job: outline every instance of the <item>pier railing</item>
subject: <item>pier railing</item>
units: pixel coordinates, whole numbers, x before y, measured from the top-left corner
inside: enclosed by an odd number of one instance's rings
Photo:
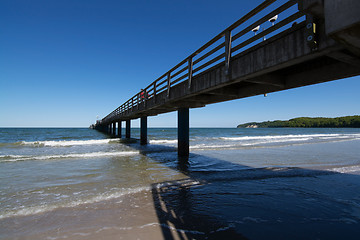
[[[229,74],[231,57],[249,48],[258,44],[275,35],[288,29],[297,21],[305,21],[304,13],[298,10],[297,4],[299,0],[280,1],[278,0],[267,0],[262,3],[212,39],[175,66],[166,72],[157,79],[113,111],[100,121],[106,123],[125,115],[132,111],[139,109],[140,104],[152,98],[156,98],[157,95],[164,92],[169,96],[172,88],[178,84],[188,80],[188,87],[191,88],[192,81],[193,77],[214,66],[221,63],[225,64],[225,74]]]

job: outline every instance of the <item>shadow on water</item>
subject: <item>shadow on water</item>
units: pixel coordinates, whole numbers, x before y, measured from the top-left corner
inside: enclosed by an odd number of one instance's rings
[[[151,159],[183,173],[189,177],[181,180],[157,183],[152,185],[152,196],[164,239],[341,239],[357,239],[360,233],[360,202],[359,187],[360,179],[358,175],[342,174],[327,171],[306,169],[291,167],[254,168],[192,153],[188,158],[179,158],[175,148],[154,145],[142,146],[135,144],[127,144],[131,147],[135,148]]]

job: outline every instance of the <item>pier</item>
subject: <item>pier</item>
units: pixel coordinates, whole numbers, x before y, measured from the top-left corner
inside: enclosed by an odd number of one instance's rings
[[[216,103],[295,88],[360,75],[360,0],[290,0],[279,6],[274,6],[277,0],[266,0],[165,73],[95,124],[93,128],[117,137],[122,137],[122,122],[126,125],[125,138],[131,138],[131,120],[140,118],[140,144],[147,144],[147,118],[160,114],[174,111],[178,111],[178,156],[189,156],[189,109],[204,107],[209,104]]]

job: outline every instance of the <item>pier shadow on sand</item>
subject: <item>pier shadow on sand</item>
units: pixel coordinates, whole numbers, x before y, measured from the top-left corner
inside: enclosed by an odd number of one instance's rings
[[[356,175],[335,173],[330,171],[306,169],[293,167],[254,168],[192,153],[188,158],[179,158],[175,148],[154,145],[142,146],[135,144],[129,144],[130,147],[135,148],[148,157],[168,167],[183,173],[189,177],[181,180],[158,183],[152,185],[152,196],[164,239],[358,239],[360,232],[360,176]]]

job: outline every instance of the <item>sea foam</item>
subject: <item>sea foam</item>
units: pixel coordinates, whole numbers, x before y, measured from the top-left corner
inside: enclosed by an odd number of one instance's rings
[[[162,139],[158,139],[160,140],[150,140],[149,143],[152,144],[177,144],[178,141],[175,139],[168,140]]]
[[[108,200],[119,198],[126,195],[133,194],[144,191],[148,191],[152,188],[148,186],[149,187],[141,187],[125,189],[121,189],[120,191],[105,193],[100,194],[96,196],[81,200],[77,200],[66,203],[52,204],[42,204],[38,206],[25,207],[23,208],[10,211],[1,214],[0,219],[19,216],[26,216],[38,214],[56,210],[60,208],[69,208],[78,206],[86,204],[90,204]]]
[[[76,154],[78,153],[70,154],[48,155],[39,155],[35,156],[27,155],[0,155],[0,162],[14,162],[18,161],[35,160],[47,160],[56,159],[77,158],[93,158],[104,157],[123,156],[127,156],[139,154],[139,152],[137,151],[123,151],[121,152],[100,152],[82,153]]]
[[[308,139],[315,138],[331,139],[338,138],[346,138],[355,139],[360,138],[360,134],[302,134],[296,135],[293,134],[289,135],[284,135],[264,136],[252,136],[232,137],[220,137],[220,139],[225,140],[233,141],[237,141],[260,140],[278,140],[295,139],[300,138],[300,139],[304,138]]]
[[[349,173],[360,172],[360,165],[355,165],[351,166],[347,166],[334,168],[328,169],[329,170],[334,172],[343,173]]]
[[[106,139],[86,140],[79,140],[59,141],[38,141],[28,142],[24,141],[20,143],[23,145],[41,146],[52,147],[59,147],[68,146],[87,145],[96,145],[112,143],[118,142],[121,140],[117,138],[114,139]]]

